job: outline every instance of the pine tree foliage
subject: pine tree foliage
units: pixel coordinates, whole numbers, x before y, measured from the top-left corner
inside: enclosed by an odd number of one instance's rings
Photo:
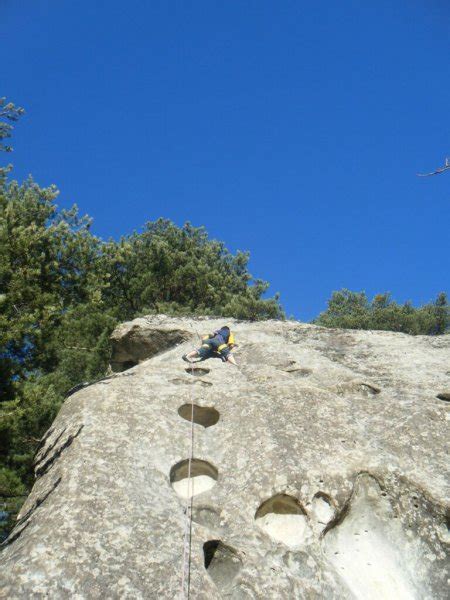
[[[11,138],[14,125],[25,112],[23,108],[15,106],[15,104],[11,102],[6,102],[6,98],[2,97],[0,100],[0,152],[12,152],[13,148],[4,141]],[[11,169],[11,165],[4,167],[0,167],[0,182],[5,178],[7,174]]]
[[[439,293],[435,301],[416,308],[409,301],[402,305],[393,301],[389,293],[378,294],[370,302],[364,292],[355,292],[345,289],[333,292],[328,304],[327,310],[321,313],[314,322],[319,325],[327,327],[373,330],[387,330],[407,333],[414,335],[437,335],[445,333],[450,327],[450,319],[449,304],[445,292]]]

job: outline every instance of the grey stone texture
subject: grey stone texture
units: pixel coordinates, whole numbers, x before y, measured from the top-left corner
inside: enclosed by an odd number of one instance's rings
[[[202,362],[193,373],[180,356],[198,344],[198,335],[223,325],[223,320],[152,316],[121,325],[113,334],[113,375],[72,393],[66,400],[36,455],[36,483],[0,556],[1,599],[181,599],[183,544],[186,521],[186,499],[193,487],[190,599],[302,599],[419,600],[448,598],[448,394],[450,387],[450,336],[416,337],[388,332],[327,329],[295,322],[229,322],[236,335],[238,368],[215,359]],[[186,478],[191,436],[188,407],[194,402],[194,445],[191,486]]]

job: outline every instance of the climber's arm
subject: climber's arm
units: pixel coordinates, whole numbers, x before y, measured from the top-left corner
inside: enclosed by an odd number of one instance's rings
[[[228,362],[236,366],[237,366],[237,364],[233,355],[232,354],[232,345],[228,344],[224,344],[221,346],[219,346],[218,351],[221,356],[223,361]]]
[[[234,357],[231,351],[227,356],[227,362],[228,362],[234,365],[234,366],[238,366]]]

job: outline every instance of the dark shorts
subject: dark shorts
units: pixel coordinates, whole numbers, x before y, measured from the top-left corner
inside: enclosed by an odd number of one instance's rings
[[[203,360],[219,355],[223,360],[227,360],[227,358],[230,353],[230,348],[227,346],[219,351],[219,346],[223,345],[223,341],[215,338],[204,340],[202,347],[198,351],[199,356]]]

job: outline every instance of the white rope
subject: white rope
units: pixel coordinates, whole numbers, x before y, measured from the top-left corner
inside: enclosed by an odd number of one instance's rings
[[[194,400],[192,392],[192,386],[189,386],[189,398],[191,406],[190,446],[188,464],[188,476],[187,497],[185,509],[185,526],[183,550],[182,578],[181,585],[181,598],[184,600],[189,600],[190,590],[190,571],[191,555],[192,521],[192,510],[193,486],[191,475],[191,469],[193,456],[194,442]],[[194,364],[191,362],[191,375],[194,376]],[[201,337],[194,324],[195,332],[201,341]]]
[[[193,456],[194,440],[194,404],[192,391],[192,387],[190,386],[189,394],[190,396],[191,411],[190,444],[190,448],[188,462],[188,476],[187,497],[185,509],[185,526],[183,552],[182,578],[181,587],[181,597],[185,600],[189,600],[190,584],[190,572],[191,550],[192,516],[193,483],[191,481],[191,468]],[[191,375],[194,376],[194,367],[192,363],[191,368]]]

